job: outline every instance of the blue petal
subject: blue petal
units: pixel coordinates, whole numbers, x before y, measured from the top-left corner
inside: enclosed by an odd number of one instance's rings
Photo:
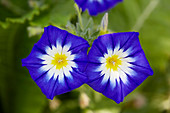
[[[74,59],[75,62],[86,62],[87,63],[88,62],[87,53],[87,48],[88,47],[84,48],[77,53]]]
[[[39,65],[37,64],[27,64],[26,66],[29,71],[30,74],[33,80],[35,80],[39,78],[46,73],[48,72],[41,70],[39,69],[44,65],[40,64]]]
[[[47,46],[51,47],[51,44],[48,37],[48,33],[47,28],[44,28],[44,32],[41,38],[36,44],[39,49],[41,49],[41,51],[45,52],[45,50]]]
[[[112,36],[111,34],[107,34],[105,35],[99,36],[98,39],[97,39],[93,42],[92,47],[89,52],[88,56],[89,58],[89,62],[100,63],[100,61],[99,57],[103,57],[106,52],[107,54],[107,50],[108,48],[112,50],[113,50],[114,46]]]
[[[65,44],[71,45],[70,49],[68,50],[71,51],[72,54],[75,54],[75,57],[74,62],[78,65],[78,69],[82,72],[86,71],[85,70],[85,68],[87,64],[88,60],[87,55],[87,50],[89,46],[90,48],[90,46],[87,41],[83,39],[80,37],[76,36],[72,34],[68,34],[68,35],[65,41]]]
[[[135,62],[131,62],[132,65],[138,66],[143,68],[147,68],[150,72],[150,75],[153,75],[153,71],[150,66],[148,61],[147,60],[143,51],[142,49],[140,52],[137,52],[132,56],[136,58],[136,61]]]
[[[87,1],[85,0],[75,0],[76,3],[80,5],[78,6],[81,6]]]
[[[72,71],[71,74],[73,76],[73,80],[67,80],[68,86],[71,88],[69,89],[74,89],[79,87],[83,84],[87,82],[87,78],[86,74],[79,71],[77,70],[79,69],[74,69],[73,73]]]
[[[105,12],[106,11],[112,8],[117,4],[120,2],[124,1],[122,0],[75,0],[75,1],[82,10],[83,11],[87,9],[89,11],[90,15],[94,16],[98,14],[99,13]]]
[[[42,92],[46,95],[48,99],[53,99],[54,95],[53,92],[54,94],[54,89],[56,86],[57,80],[53,79],[55,78],[53,76],[49,81],[47,77],[48,76],[46,72],[45,74],[44,74],[39,78],[38,78],[35,80],[36,84],[40,87]],[[68,89],[67,90],[69,89],[66,87],[65,87],[63,88],[62,84],[61,83],[60,89],[61,87],[64,89]]]
[[[103,57],[104,55],[104,51],[103,53],[102,49],[100,49],[97,45],[96,47],[97,43],[96,45],[97,41],[96,39],[93,43],[92,47],[89,52],[88,55],[89,62],[100,63],[99,57]]]
[[[125,51],[130,48],[134,50],[130,52],[132,53],[130,54],[133,54],[138,51],[141,51],[142,49],[140,45],[139,38],[138,40],[139,33],[137,32],[126,32],[124,33],[114,33],[112,34],[113,40],[113,45],[116,46],[119,44],[120,44],[120,49],[122,49],[123,47],[124,51]]]
[[[69,79],[65,76],[64,79],[64,84],[60,84],[60,83],[56,81],[53,91],[52,98],[56,95],[60,95],[61,94],[66,93],[79,87],[84,84],[87,80],[87,76],[83,73],[76,69],[75,68],[73,72],[70,72],[73,78],[71,80]]]
[[[77,53],[83,50],[88,48],[89,47],[90,47],[87,41],[82,38],[69,33],[67,36],[67,38],[65,40],[65,45],[68,45],[66,44],[71,45],[70,49],[69,50],[70,52],[71,50],[72,54]]]
[[[49,46],[47,47],[58,46],[55,44],[60,43],[58,44],[63,45],[64,41],[67,36],[68,32],[64,30],[62,30],[58,28],[51,25],[49,26],[44,28],[44,32],[41,38],[37,43],[37,47],[41,49],[43,51],[45,51],[46,47]]]
[[[127,32],[125,33],[116,33],[103,35],[99,37],[93,43],[88,55],[89,61],[86,71],[88,78],[88,85],[92,87],[95,90],[103,94],[107,97],[114,100],[117,104],[123,101],[124,97],[128,95],[131,92],[145,80],[149,75],[153,75],[153,72],[149,64],[141,47],[138,36],[139,36],[139,33],[135,32]],[[114,49],[118,46],[120,46],[119,51],[121,48],[124,52],[128,50],[128,56],[124,57],[126,58],[130,57],[135,59],[135,61],[131,62],[129,62],[131,65],[130,69],[132,70],[130,74],[125,72],[124,72],[127,77],[127,83],[125,83],[119,77],[119,82],[116,78],[114,82],[115,86],[114,89],[109,78],[106,83],[103,84],[102,81],[105,75],[101,75],[101,72],[95,70],[102,65],[100,64],[102,64],[98,57],[103,57],[106,52],[107,54],[107,49],[110,49],[114,51]]]
[[[108,34],[100,36],[99,35],[98,40],[99,42],[103,44],[101,45],[105,45],[106,49],[105,47],[106,51],[107,49],[108,48],[112,49],[114,46],[112,42],[113,42],[112,35],[111,34]]]
[[[98,73],[96,70],[101,64],[95,63],[91,63],[89,62],[86,69],[86,72],[88,76],[88,82],[92,82],[97,79],[101,76],[99,71]]]
[[[138,66],[134,66],[132,69],[136,72],[134,73],[129,74],[131,75],[125,74],[127,75],[127,79],[128,83],[126,84],[122,82],[121,83],[120,87],[119,87],[121,90],[121,95],[120,93],[122,100],[120,101],[115,98],[115,101],[118,103],[122,102],[125,96],[126,96],[139,86],[147,77],[153,74],[153,73],[152,69],[148,69],[143,67]],[[109,98],[113,98],[115,97],[111,97]],[[108,95],[106,94],[105,94],[106,96]],[[121,78],[120,80],[122,81]]]
[[[151,70],[152,70],[150,66],[148,61],[147,60],[145,56],[144,51],[143,51],[139,41],[139,37],[138,39],[139,33],[137,32],[128,32],[124,33],[114,33],[112,34],[113,40],[113,45],[116,46],[119,44],[120,44],[120,49],[123,49],[125,51],[129,49],[131,49],[131,51],[130,51],[128,56],[126,57],[135,57],[136,61],[133,63],[131,64],[142,66],[147,68]]]
[[[58,28],[51,25],[45,28],[45,32],[47,29],[49,41],[51,45],[52,47],[52,45],[56,46],[56,42],[57,43],[61,44],[62,47],[64,44],[64,42],[68,34],[68,32],[64,30],[62,30]]]
[[[87,57],[87,50],[89,46],[88,42],[82,38],[69,33],[66,31],[53,26],[49,26],[44,29],[44,32],[41,38],[34,46],[30,54],[27,58],[23,59],[22,60],[22,66],[26,66],[32,78],[41,89],[44,94],[50,99],[53,99],[55,95],[63,94],[76,88],[87,82],[87,77],[84,73],[88,60]],[[48,65],[42,63],[44,60],[41,59],[41,55],[48,55],[45,51],[47,47],[51,47],[53,46],[57,47],[57,44],[60,44],[63,48],[66,44],[68,46],[69,44],[70,48],[68,51],[69,51],[76,56],[73,62],[77,64],[77,67],[75,68],[72,67],[73,71],[69,73],[71,73],[72,79],[67,78],[67,75],[64,75],[64,78],[62,82],[63,83],[59,82],[59,77],[54,77],[54,75],[49,75],[49,72],[52,67],[49,68],[49,67],[44,70],[42,67]]]
[[[97,8],[98,10],[97,5],[97,1],[92,2],[88,1],[87,1],[85,5],[84,3],[84,6],[82,8],[83,10],[88,9],[88,10],[91,16],[92,15],[97,15],[98,11]]]
[[[74,62],[78,65],[78,69],[82,72],[85,72],[86,67],[88,62],[87,53],[87,48],[85,49],[83,51],[83,48],[81,52],[80,50],[77,55],[76,53],[76,56],[74,60]]]
[[[58,82],[58,78],[55,82],[55,86],[54,86],[52,95],[50,99],[53,99],[54,97],[54,96],[58,95],[69,92],[70,90],[71,92],[71,90],[67,84],[66,77],[64,77],[64,79],[63,83]]]
[[[90,86],[96,91],[101,92],[99,93],[103,93],[103,92],[107,86],[107,82],[103,84],[101,84],[102,81],[104,76],[101,76],[95,79],[92,80],[94,81],[89,81],[88,84]]]
[[[122,84],[121,80],[119,84],[116,80],[116,85],[114,89],[113,90],[111,84],[110,86],[110,81],[108,81],[107,85],[104,91],[103,92],[104,95],[109,98],[113,100],[117,103],[118,103],[122,102],[124,98],[123,95],[122,91],[122,87],[121,84],[122,86],[121,82]]]
[[[36,44],[35,44],[31,52],[27,58],[23,59],[22,60],[22,66],[26,66],[32,64],[41,64],[43,60],[42,60],[38,57],[42,55],[46,53],[45,52],[38,48]]]

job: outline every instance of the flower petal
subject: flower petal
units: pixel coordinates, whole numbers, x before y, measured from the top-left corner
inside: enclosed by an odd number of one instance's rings
[[[90,15],[94,16],[98,14],[99,13],[105,12],[106,11],[112,8],[118,3],[124,1],[122,0],[75,0],[75,1],[78,5],[81,9],[82,7],[82,11],[86,10],[87,9],[89,11]]]
[[[46,26],[44,33],[42,37],[34,46],[29,56],[26,58],[22,60],[22,65],[27,67],[32,78],[41,89],[44,94],[50,99],[53,99],[55,95],[63,94],[76,88],[87,82],[87,77],[84,73],[85,68],[88,61],[87,56],[87,50],[89,46],[88,42],[82,38],[69,33],[66,31],[53,26],[48,26],[47,28]]]
[[[48,38],[51,45],[57,46],[57,43],[61,45],[59,46],[63,46],[64,44],[64,42],[68,34],[68,32],[64,30],[62,30],[58,28],[51,25],[45,28],[46,31],[47,29],[48,34]]]
[[[65,41],[65,45],[69,45],[70,47],[69,52],[70,50],[72,54],[78,53],[78,52],[88,48],[89,47],[90,47],[87,41],[82,38],[69,33]]]
[[[124,97],[130,93],[145,80],[148,76],[153,74],[153,72],[150,66],[140,45],[138,37],[139,33],[135,32],[128,32],[126,33],[116,33],[103,35],[98,37],[99,38],[94,41],[88,55],[89,61],[86,71],[88,78],[88,84],[95,90],[103,94],[107,97],[114,100],[117,104],[123,101]],[[118,67],[113,67],[116,66]]]
[[[22,60],[22,66],[26,66],[32,64],[42,64],[43,59],[39,58],[44,54],[45,54],[43,50],[42,52],[37,46],[38,45],[34,45],[34,46],[31,52],[27,58],[23,59]]]

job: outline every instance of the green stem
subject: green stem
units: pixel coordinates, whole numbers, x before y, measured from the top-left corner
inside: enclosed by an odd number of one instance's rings
[[[78,21],[82,30],[84,30],[82,18],[81,14],[81,10],[77,5],[76,3],[75,6],[77,13],[78,17]]]

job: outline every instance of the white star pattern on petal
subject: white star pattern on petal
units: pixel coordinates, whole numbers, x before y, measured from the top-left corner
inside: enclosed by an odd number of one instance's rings
[[[88,0],[91,2],[96,1],[100,3],[104,2],[102,1],[104,0]]]
[[[49,81],[53,76],[53,79],[57,79],[57,76],[60,83],[62,83],[64,82],[64,76],[65,76],[70,80],[74,79],[73,78],[70,72],[73,72],[72,67],[77,68],[77,66],[75,62],[72,60],[74,60],[76,55],[75,54],[71,54],[71,50],[70,52],[69,50],[71,46],[71,45],[68,44],[63,47],[60,45],[62,44],[56,43],[57,45],[57,47],[53,46],[52,47],[51,49],[48,45],[45,50],[47,54],[46,55],[42,54],[38,56],[39,58],[43,60],[42,63],[43,64],[45,65],[41,67],[40,70],[46,72],[44,71],[48,71],[47,73],[48,77],[47,77]],[[59,66],[58,66],[60,62],[62,62],[62,59],[57,62],[56,64],[51,63],[54,62],[56,57],[54,56],[58,55],[66,57],[64,62],[66,64]],[[57,64],[58,62],[58,65]],[[58,68],[59,67],[61,68]]]
[[[120,78],[124,84],[128,84],[127,75],[125,74],[135,73],[130,67],[134,66],[133,65],[129,63],[131,62],[135,62],[135,58],[129,57],[128,58],[129,53],[131,50],[132,49],[127,49],[125,52],[122,48],[121,50],[119,45],[117,46],[116,46],[114,50],[110,49],[107,49],[107,53],[103,55],[105,56],[103,57],[99,57],[100,64],[101,62],[102,64],[94,71],[98,72],[101,71],[100,75],[103,76],[102,84],[104,84],[109,80],[110,80],[110,84],[112,87],[113,90],[116,85],[116,80],[119,85],[120,81]],[[107,60],[112,57],[115,58],[116,58],[116,62],[112,61],[112,63],[113,63],[111,67],[108,67],[108,62]],[[113,66],[114,64],[114,68]]]

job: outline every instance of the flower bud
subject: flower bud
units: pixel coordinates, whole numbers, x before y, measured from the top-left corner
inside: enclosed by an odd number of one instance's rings
[[[80,101],[79,99],[80,106],[83,110],[84,109],[88,107],[89,106],[89,102],[90,100],[86,93],[81,93],[80,96]]]
[[[54,100],[49,100],[49,106],[50,110],[56,110],[60,105],[60,100],[56,99],[52,99]]]
[[[108,13],[105,13],[105,14],[102,19],[100,29],[100,35],[106,34],[107,33],[108,23]]]

